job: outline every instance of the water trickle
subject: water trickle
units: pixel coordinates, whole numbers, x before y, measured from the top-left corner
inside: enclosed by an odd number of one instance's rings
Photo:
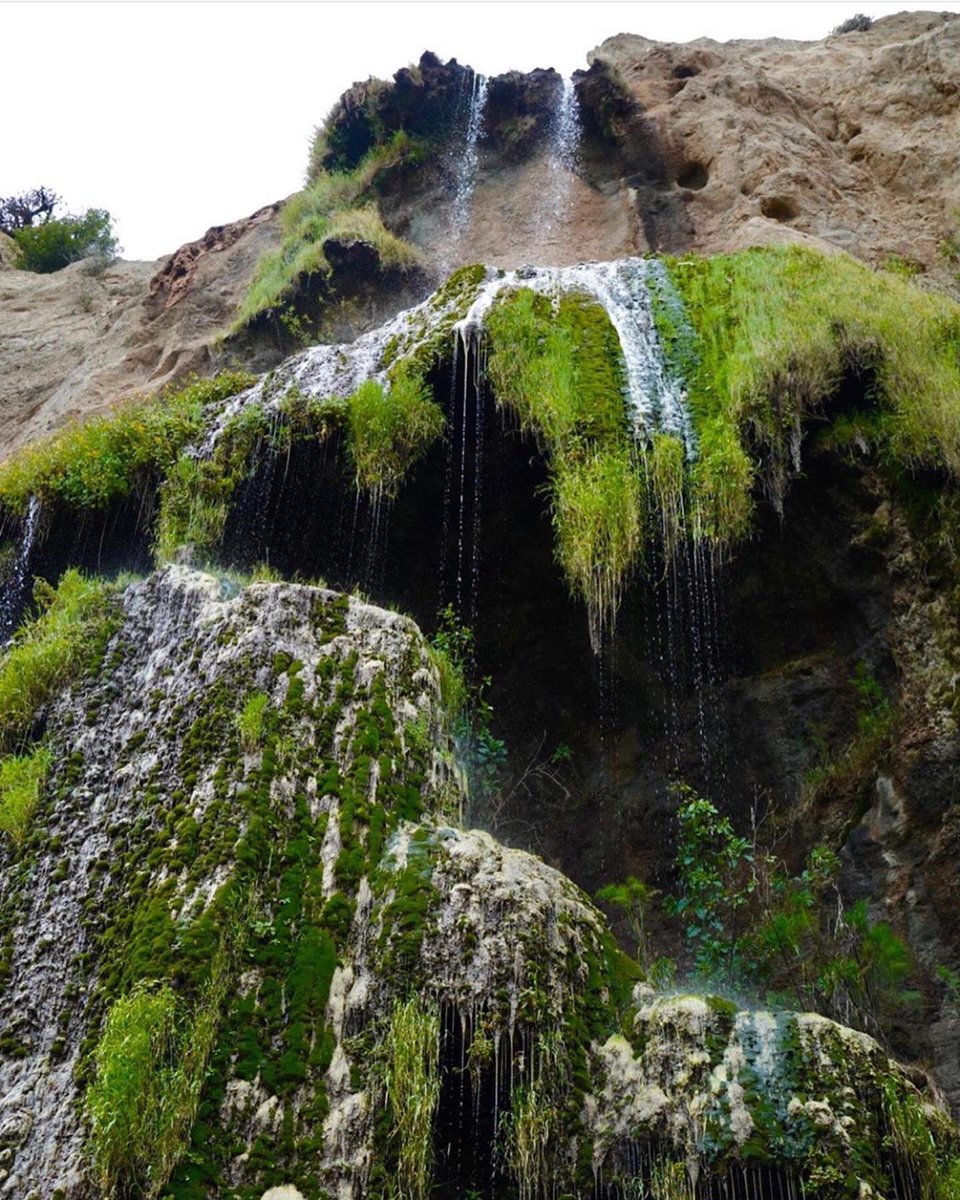
[[[569,214],[571,180],[579,165],[580,123],[579,103],[572,77],[563,80],[550,130],[549,162],[550,175],[548,184],[541,198],[538,224],[547,230],[562,226]]]
[[[41,503],[37,496],[30,495],[23,525],[19,547],[9,575],[0,593],[0,640],[6,642],[14,631],[20,617],[27,594],[30,564],[37,539],[40,521]]]
[[[452,227],[452,239],[454,246],[458,245],[469,223],[479,164],[478,144],[482,129],[488,91],[488,81],[485,76],[474,73],[471,80],[471,90],[468,104],[464,148],[456,164]]]

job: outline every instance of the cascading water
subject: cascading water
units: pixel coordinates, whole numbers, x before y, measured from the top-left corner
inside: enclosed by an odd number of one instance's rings
[[[482,128],[488,91],[488,81],[485,76],[475,73],[471,77],[471,90],[468,104],[464,148],[456,163],[454,199],[452,209],[451,253],[456,249],[466,230],[469,222],[479,163],[478,143]]]
[[[37,539],[40,522],[41,502],[37,496],[31,495],[28,502],[19,545],[10,573],[0,593],[0,642],[6,642],[12,634],[20,617],[29,584],[29,569]]]
[[[570,184],[579,164],[580,122],[579,103],[573,79],[565,78],[558,96],[558,102],[552,119],[549,153],[549,181],[540,201],[537,225],[546,232],[562,226],[569,214]]]
[[[663,266],[654,260],[631,258],[621,260],[544,268],[525,267],[490,278],[481,288],[473,305],[456,327],[461,338],[479,332],[485,317],[501,292],[523,286],[548,295],[569,291],[590,294],[602,305],[618,335],[626,369],[626,402],[630,419],[638,436],[659,431],[681,437],[689,459],[695,457],[696,442],[683,387],[667,370],[654,321],[650,289],[651,281],[662,286]]]

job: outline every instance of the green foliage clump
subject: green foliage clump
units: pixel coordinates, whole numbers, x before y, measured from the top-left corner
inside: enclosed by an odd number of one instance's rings
[[[229,971],[226,953],[218,952],[208,984],[191,1013],[179,1000],[170,986],[142,982],[112,1004],[95,1052],[96,1075],[85,1094],[86,1109],[90,1123],[91,1154],[105,1197],[136,1196],[151,1200],[161,1194],[174,1168],[186,1150],[189,1133],[195,1119],[209,1059],[215,1043],[228,986]]]
[[[412,369],[395,369],[388,388],[373,379],[360,385],[347,401],[348,448],[355,468],[357,487],[378,496],[394,497],[410,468],[442,433],[445,426],[445,417],[422,378]]]
[[[75,262],[87,259],[97,260],[105,265],[112,262],[119,254],[119,244],[113,232],[112,218],[107,210],[91,208],[81,215],[70,215],[24,226],[10,231],[18,249],[17,266],[24,270],[39,273],[54,273]]]
[[[872,922],[864,900],[844,910],[837,900],[838,858],[822,846],[811,851],[804,872],[791,877],[776,859],[736,833],[712,803],[681,786],[678,813],[680,828],[676,861],[678,893],[668,899],[667,909],[682,919],[687,942],[700,976],[723,985],[750,986],[765,990],[773,1002],[815,1011],[883,1038],[892,1020],[919,1000],[909,984],[916,967],[907,944],[884,922]]]
[[[254,752],[260,745],[264,731],[264,723],[267,710],[269,706],[269,698],[264,692],[254,692],[245,702],[236,719],[237,729],[241,744],[247,752]]]
[[[650,957],[649,944],[645,926],[646,915],[658,891],[634,876],[629,876],[621,882],[607,885],[597,892],[597,899],[622,911],[630,928],[635,944],[637,960],[645,969],[648,965]]]
[[[438,627],[429,644],[428,651],[439,677],[442,705],[448,728],[453,737],[461,764],[465,768],[472,797],[481,802],[489,801],[497,791],[502,770],[507,760],[506,743],[492,733],[493,709],[485,695],[491,683],[490,677],[478,678],[473,630],[460,622],[452,605],[448,605],[440,614]]]
[[[24,514],[31,494],[44,501],[57,500],[79,509],[99,509],[128,494],[151,478],[161,477],[173,467],[182,446],[202,432],[204,407],[249,387],[254,377],[238,372],[224,372],[209,380],[195,379],[185,386],[167,390],[151,400],[126,404],[105,415],[79,422],[28,446],[0,467],[0,502],[15,513]]]
[[[35,599],[40,614],[18,630],[9,649],[0,658],[0,743],[11,748],[27,733],[39,708],[76,673],[89,665],[100,654],[113,625],[113,611],[105,601],[105,585],[99,580],[86,578],[73,568],[63,575],[56,589],[39,579],[35,587]]]
[[[511,1096],[511,1108],[504,1118],[505,1130],[504,1158],[517,1184],[517,1193],[520,1200],[544,1200],[552,1194],[551,1185],[557,1173],[559,1147],[557,1141],[562,1129],[563,1106],[569,1084],[569,1063],[561,1034],[555,1030],[542,1030],[533,1051],[533,1058]]]
[[[280,248],[263,256],[248,292],[242,301],[231,332],[238,332],[261,314],[274,310],[293,297],[304,278],[329,275],[330,267],[324,251],[325,240],[362,240],[375,248],[384,268],[408,269],[418,264],[419,257],[414,247],[385,228],[376,203],[377,180],[401,164],[417,159],[417,145],[409,136],[399,131],[388,144],[373,146],[358,165],[348,170],[318,173],[304,189],[288,200],[281,214],[283,238]]]
[[[805,804],[814,805],[832,795],[848,796],[862,791],[873,781],[877,769],[890,746],[896,722],[896,709],[865,663],[859,662],[850,681],[857,697],[857,729],[853,737],[839,755],[833,756],[824,749],[820,760],[807,774],[803,782],[802,797]]]
[[[683,302],[690,329],[680,326],[665,304],[654,305],[658,330],[670,363],[685,380],[698,439],[698,458],[690,485],[694,535],[722,542],[742,537],[749,526],[756,471],[752,461],[759,456],[761,481],[776,505],[781,505],[789,471],[795,468],[805,420],[824,413],[847,373],[871,379],[868,407],[873,441],[885,455],[905,469],[936,468],[960,476],[960,307],[946,297],[917,288],[908,279],[870,269],[844,255],[825,256],[801,247],[753,249],[730,255],[668,261],[669,275]]]
[[[433,1119],[440,1092],[439,1054],[440,1028],[439,1012],[435,1001],[425,1002],[415,997],[395,1003],[385,1034],[382,1051],[382,1074],[385,1100],[392,1118],[392,1143],[397,1156],[396,1193],[399,1200],[426,1200],[431,1188],[433,1161]]]
[[[15,844],[22,843],[29,829],[30,821],[52,761],[52,754],[47,746],[39,745],[25,755],[10,755],[0,758],[0,830],[8,835]]]
[[[624,408],[622,358],[617,334],[600,304],[580,294],[564,294],[557,300],[521,289],[502,295],[485,320],[490,346],[488,370],[499,405],[515,413],[524,432],[533,432],[548,458],[557,557],[572,589],[588,605],[592,638],[596,646],[617,613],[625,580],[638,561],[643,547],[643,498]]]

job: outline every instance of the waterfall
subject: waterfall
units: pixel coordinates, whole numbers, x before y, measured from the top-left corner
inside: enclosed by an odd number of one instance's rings
[[[29,569],[38,533],[41,509],[41,503],[37,495],[30,495],[22,529],[20,543],[8,577],[0,591],[0,640],[7,641],[15,630],[25,601],[29,582]]]
[[[628,413],[638,437],[660,431],[680,437],[690,460],[696,453],[695,437],[682,383],[669,375],[655,327],[649,284],[659,280],[663,264],[637,257],[607,262],[583,263],[567,267],[545,268],[524,267],[492,278],[483,285],[472,307],[456,327],[460,337],[471,335],[482,329],[484,319],[500,292],[524,286],[551,296],[568,290],[590,294],[602,305],[618,335],[626,369],[626,401]]]
[[[478,143],[483,121],[488,91],[488,81],[485,76],[473,73],[471,83],[471,91],[468,105],[464,148],[456,167],[451,241],[456,248],[464,234],[469,222],[479,163]]]
[[[572,78],[565,78],[558,96],[558,101],[551,125],[549,153],[550,178],[539,205],[537,225],[547,230],[563,225],[568,214],[571,178],[576,172],[579,160],[580,124],[579,102]]]

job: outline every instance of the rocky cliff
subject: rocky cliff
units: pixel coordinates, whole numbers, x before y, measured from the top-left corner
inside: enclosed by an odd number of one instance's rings
[[[915,13],[817,43],[662,46],[622,34],[568,82],[549,70],[488,80],[435,58],[347,91],[314,143],[306,187],[281,208],[211,232],[164,262],[35,277],[3,268],[4,316],[22,332],[11,414],[20,420],[0,482],[0,922],[0,1194],[35,1197],[317,1200],[322,1196],[777,1198],[955,1200],[959,1184],[960,978],[957,872],[960,322],[950,261],[956,19]],[[937,161],[940,190],[911,204],[895,179]],[[924,115],[909,135],[930,152],[897,150],[911,102]],[[87,419],[57,429],[66,405]],[[123,403],[128,384],[155,394]]]

